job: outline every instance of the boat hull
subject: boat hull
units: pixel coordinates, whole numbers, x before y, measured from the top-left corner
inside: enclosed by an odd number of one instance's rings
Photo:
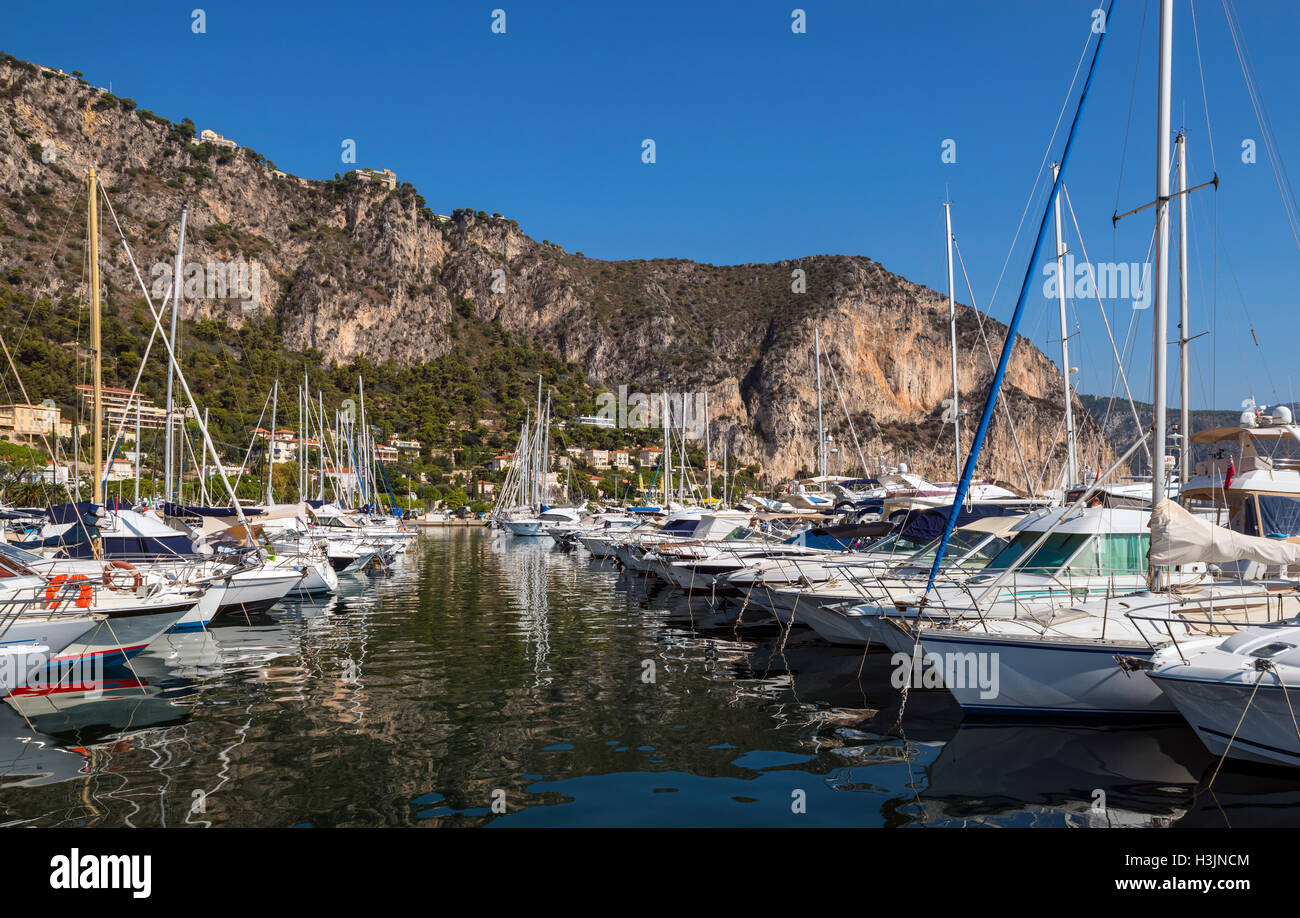
[[[151,642],[177,623],[186,614],[198,605],[197,598],[183,601],[123,612],[116,612],[51,658],[49,668],[56,670],[78,661],[93,661],[100,666],[121,665],[144,650]]]
[[[1184,717],[1211,754],[1256,763],[1300,767],[1300,739],[1294,726],[1293,711],[1300,698],[1293,685],[1290,706],[1283,688],[1267,675],[1251,701],[1254,684],[1189,679],[1156,672],[1149,677]]]
[[[1155,651],[1145,643],[1027,639],[925,628],[920,640],[924,663],[934,655],[945,674],[957,672],[964,677],[942,681],[965,713],[985,716],[1100,717],[1169,717],[1178,711],[1145,672],[1125,672],[1115,660],[1116,654],[1149,661]],[[972,659],[981,674],[987,673],[992,679],[969,679]]]

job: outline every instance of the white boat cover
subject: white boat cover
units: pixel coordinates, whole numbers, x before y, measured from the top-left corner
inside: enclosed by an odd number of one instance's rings
[[[1243,560],[1259,562],[1268,565],[1285,565],[1300,562],[1300,544],[1286,540],[1248,536],[1214,524],[1193,515],[1176,502],[1166,498],[1158,502],[1150,517],[1151,540],[1150,561],[1158,566],[1196,562],[1217,563]]]

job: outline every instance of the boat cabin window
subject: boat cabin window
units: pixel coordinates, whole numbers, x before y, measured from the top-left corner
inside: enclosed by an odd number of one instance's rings
[[[683,519],[668,523],[662,527],[661,534],[672,534],[689,535],[693,534],[699,523],[699,520],[687,519]]]
[[[1016,567],[1019,571],[1039,573],[1054,573],[1073,557],[1091,536],[1087,534],[1070,534],[1052,533],[1026,562]],[[1039,531],[1021,531],[985,568],[986,573],[1004,570],[1017,562],[1043,534]]]

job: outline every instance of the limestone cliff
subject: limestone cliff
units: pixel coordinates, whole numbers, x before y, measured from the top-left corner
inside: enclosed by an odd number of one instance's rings
[[[842,402],[850,411],[868,461],[906,459],[916,471],[951,478],[951,433],[940,421],[941,401],[951,396],[946,299],[864,257],[812,256],[779,263],[716,266],[681,260],[602,262],[529,238],[509,219],[461,210],[440,219],[408,183],[392,189],[348,179],[312,181],[281,175],[258,153],[193,143],[193,124],[176,125],[80,81],[11,59],[0,61],[0,279],[38,294],[83,296],[84,172],[94,164],[148,283],[153,265],[171,262],[182,201],[189,204],[186,263],[244,264],[260,279],[250,302],[218,288],[187,291],[185,313],[238,325],[253,316],[274,316],[288,346],[340,361],[356,354],[414,364],[448,350],[446,329],[456,310],[470,310],[575,362],[598,386],[708,392],[716,440],[775,477],[815,468],[816,406],[812,352],[815,327],[839,387],[825,369],[824,412],[839,454],[831,471],[858,465]],[[995,417],[980,473],[1015,483],[1055,484],[1063,442],[1060,371],[1045,355],[1023,339],[1018,344],[1003,393],[1024,455],[1024,467],[1002,410]],[[959,307],[959,375],[966,442],[982,405],[1005,327]],[[104,215],[105,271],[110,296],[132,298],[140,294],[108,214]],[[1080,407],[1085,456],[1110,455],[1095,424]]]

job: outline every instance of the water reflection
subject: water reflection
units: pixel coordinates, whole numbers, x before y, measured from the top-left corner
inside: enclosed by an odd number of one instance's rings
[[[0,821],[26,825],[844,825],[877,826],[1028,825],[1297,825],[1300,779],[1293,773],[1225,766],[1210,785],[1215,764],[1188,729],[1177,725],[1093,726],[964,722],[946,692],[892,689],[889,655],[827,646],[805,629],[784,630],[759,614],[684,595],[576,551],[557,550],[548,541],[462,530],[429,534],[391,571],[346,578],[337,597],[284,604],[263,617],[226,621],[206,632],[167,636],[103,682],[95,696],[64,692],[10,699],[0,710]]]

